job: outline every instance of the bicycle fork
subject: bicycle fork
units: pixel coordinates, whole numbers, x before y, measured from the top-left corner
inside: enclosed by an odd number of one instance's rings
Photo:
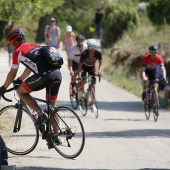
[[[15,120],[13,132],[15,133],[19,131],[21,126],[22,114],[22,104],[21,103],[17,103],[16,102],[15,107],[17,110],[17,115]]]

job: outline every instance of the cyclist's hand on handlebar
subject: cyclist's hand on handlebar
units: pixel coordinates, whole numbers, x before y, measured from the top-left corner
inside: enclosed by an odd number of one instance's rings
[[[18,88],[22,82],[21,79],[20,81],[18,77],[17,79],[13,81],[13,84],[15,88]]]
[[[6,90],[4,86],[1,86],[0,89],[0,98],[1,96],[2,95],[4,94]]]

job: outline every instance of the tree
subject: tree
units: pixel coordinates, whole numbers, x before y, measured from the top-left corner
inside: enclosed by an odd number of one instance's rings
[[[137,12],[132,2],[127,0],[123,0],[125,1],[121,1],[113,3],[108,4],[107,8],[106,6],[104,17],[102,21],[103,32],[102,35],[102,46],[108,48],[106,47],[111,47],[113,43],[114,43],[123,35],[124,31],[126,31],[130,29],[134,29],[136,25],[137,27],[139,23],[139,17]]]
[[[6,24],[3,24],[3,28],[1,25],[0,30],[0,34],[1,32],[0,38],[2,38],[2,34],[4,31],[6,25],[7,25],[8,21],[12,21],[16,23],[19,23],[32,20],[36,20],[43,15],[52,13],[55,7],[56,8],[58,6],[63,4],[63,0],[52,0],[48,1],[42,0],[1,0],[0,3],[0,21],[1,19],[0,25],[5,22]]]
[[[170,8],[170,3],[169,3],[170,1],[168,0],[151,0],[149,1],[148,12],[148,16],[151,22],[157,25],[159,25],[166,24],[166,23],[170,24],[170,12],[169,14]]]

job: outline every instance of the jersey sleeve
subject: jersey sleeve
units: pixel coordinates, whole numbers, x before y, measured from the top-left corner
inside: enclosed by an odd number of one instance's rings
[[[72,60],[73,60],[73,52],[74,50],[72,46],[69,53],[69,59]]]
[[[19,53],[18,52],[14,52],[12,60],[12,64],[11,68],[16,69],[20,68],[19,67],[20,62],[19,57]]]

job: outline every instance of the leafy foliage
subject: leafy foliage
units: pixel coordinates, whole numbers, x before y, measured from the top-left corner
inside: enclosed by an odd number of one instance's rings
[[[48,13],[49,14],[53,12],[54,8],[55,8],[63,3],[63,0],[52,0],[48,1],[42,0],[1,0],[0,3],[0,21],[1,19],[0,25],[1,23],[0,32],[0,40],[3,36],[4,30],[10,20],[16,23],[21,23],[19,24],[33,20],[37,20],[39,17],[44,15]],[[2,26],[2,23],[6,23],[4,24]]]
[[[170,24],[170,12],[169,14],[170,9],[170,5],[169,0],[150,0],[149,3],[148,12],[148,16],[152,23],[156,24],[157,25],[162,25],[167,23]]]
[[[106,7],[105,12],[105,13],[102,24],[103,29],[102,46],[108,48],[106,47],[111,47],[113,43],[114,43],[123,35],[124,31],[126,31],[130,29],[134,29],[136,25],[137,27],[139,23],[139,17],[133,5],[134,4],[129,1],[125,0],[118,3],[111,3]]]

